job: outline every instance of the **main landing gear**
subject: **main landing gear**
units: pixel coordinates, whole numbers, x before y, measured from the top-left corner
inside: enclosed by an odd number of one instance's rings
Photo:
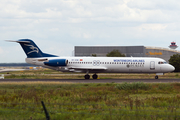
[[[88,75],[87,73],[84,77],[85,79],[89,79],[90,77],[89,73]]]
[[[97,74],[93,74],[92,77],[93,79],[97,79],[98,77],[98,75]],[[88,74],[87,74],[83,77],[86,79],[90,79],[90,75]]]
[[[96,75],[95,73],[92,77],[93,79],[97,79],[98,77],[97,73]]]

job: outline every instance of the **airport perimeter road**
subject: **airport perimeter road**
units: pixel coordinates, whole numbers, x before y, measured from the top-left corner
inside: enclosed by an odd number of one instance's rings
[[[95,79],[97,80],[91,79],[87,80],[83,79],[0,79],[0,82],[31,82],[40,81],[44,82],[42,81],[47,82],[64,82],[79,83],[110,83],[114,82],[115,83],[130,82],[139,82],[154,83],[161,83],[176,82],[180,82],[180,79]]]

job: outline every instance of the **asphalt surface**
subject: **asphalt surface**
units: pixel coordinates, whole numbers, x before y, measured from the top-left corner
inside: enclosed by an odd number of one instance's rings
[[[54,81],[55,82],[64,82],[79,83],[110,83],[115,82],[113,83],[129,82],[139,82],[154,83],[161,83],[176,82],[180,82],[180,79],[95,79],[97,80],[91,79],[87,80],[83,79],[0,79],[0,82],[32,82],[39,81],[50,82]]]

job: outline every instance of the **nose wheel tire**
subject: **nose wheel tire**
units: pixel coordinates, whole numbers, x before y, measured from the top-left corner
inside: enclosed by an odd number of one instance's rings
[[[155,79],[158,79],[158,76],[155,76]]]
[[[93,79],[97,79],[98,77],[98,75],[94,74],[92,77]]]
[[[90,77],[90,75],[86,74],[84,77],[85,79],[89,79]]]

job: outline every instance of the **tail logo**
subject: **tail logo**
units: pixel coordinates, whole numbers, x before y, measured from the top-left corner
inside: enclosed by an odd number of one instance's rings
[[[39,49],[38,48],[33,46],[34,45],[30,45],[24,44],[25,46],[29,46],[31,50],[32,49],[33,50],[27,53],[28,54],[29,54],[33,52],[39,53]]]

